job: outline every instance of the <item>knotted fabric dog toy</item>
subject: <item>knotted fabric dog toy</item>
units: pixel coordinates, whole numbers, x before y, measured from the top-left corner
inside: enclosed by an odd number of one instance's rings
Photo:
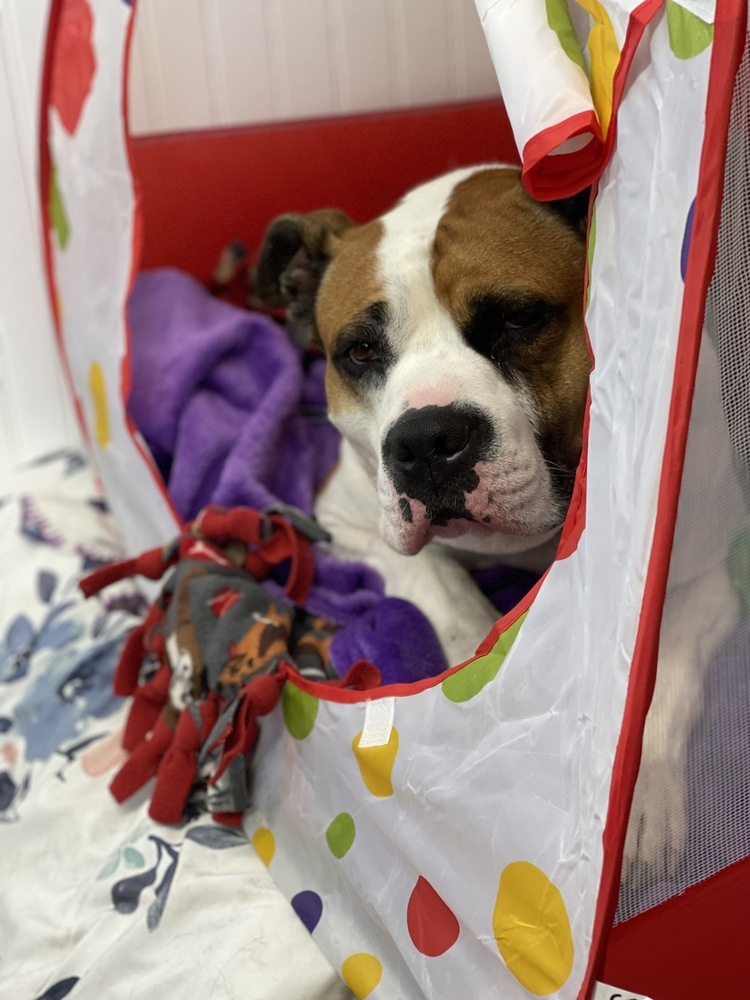
[[[261,512],[246,508],[223,509],[209,506],[171,544],[99,569],[80,581],[86,597],[125,577],[139,575],[155,580],[172,570],[144,621],[131,632],[123,648],[114,677],[115,694],[133,697],[122,744],[131,755],[110,784],[113,796],[122,803],[156,775],[149,813],[157,822],[180,824],[191,793],[205,788],[206,806],[216,820],[236,826],[249,804],[247,758],[259,735],[257,718],[273,710],[287,678],[294,672],[338,687],[369,688],[380,684],[380,672],[366,660],[356,662],[344,678],[338,678],[329,665],[329,645],[338,626],[303,611],[314,573],[311,539],[320,538],[318,525],[297,511]],[[284,600],[266,591],[261,584],[275,568],[287,571]]]

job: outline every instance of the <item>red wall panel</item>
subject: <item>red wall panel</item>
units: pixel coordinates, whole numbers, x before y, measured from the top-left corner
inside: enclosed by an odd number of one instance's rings
[[[143,267],[176,265],[204,280],[211,275],[221,250],[231,239],[239,239],[254,252],[270,219],[286,211],[307,211],[325,207],[339,207],[361,223],[383,212],[408,189],[429,178],[459,166],[485,162],[519,162],[504,106],[497,100],[456,105],[205,132],[142,137],[132,140],[132,158],[144,216]]]

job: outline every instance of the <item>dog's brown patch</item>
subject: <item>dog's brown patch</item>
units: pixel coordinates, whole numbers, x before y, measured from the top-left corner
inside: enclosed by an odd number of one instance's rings
[[[378,272],[377,259],[377,248],[383,233],[383,225],[379,219],[348,230],[332,246],[332,258],[319,289],[315,311],[317,331],[329,358],[341,331],[355,322],[368,306],[384,298],[382,279]],[[342,381],[333,364],[328,363],[326,375],[326,387],[329,409],[333,414],[352,407],[357,401],[350,388]]]
[[[471,302],[488,295],[518,292],[536,294],[563,306],[560,316],[513,361],[518,377],[535,396],[544,431],[556,439],[549,442],[562,461],[576,461],[581,445],[581,432],[590,363],[582,322],[585,244],[578,234],[548,207],[536,203],[524,192],[518,171],[506,169],[480,171],[456,185],[436,232],[431,263],[436,295],[461,330],[470,320]]]

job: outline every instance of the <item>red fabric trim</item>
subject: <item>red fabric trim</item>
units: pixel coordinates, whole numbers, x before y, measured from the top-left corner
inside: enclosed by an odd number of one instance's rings
[[[524,147],[522,157],[523,162],[522,175],[525,186],[531,195],[539,200],[546,200],[568,197],[582,190],[600,170],[604,151],[604,145],[599,124],[594,111],[579,113],[545,129],[531,137]],[[551,155],[552,151],[570,139],[589,132],[592,137],[588,145],[577,151],[565,154]]]
[[[617,124],[617,113],[631,64],[644,30],[661,6],[661,0],[645,0],[631,14],[619,62],[614,74],[612,100],[613,104],[609,130],[603,143],[598,123],[593,112],[583,112],[544,130],[529,140],[523,150],[523,177],[525,185],[533,197],[543,201],[564,198],[574,195],[593,183],[605,168],[614,148]],[[549,155],[550,151],[566,140],[593,128],[584,126],[584,119],[592,117],[596,123],[595,139],[585,148],[574,153],[555,156]],[[532,158],[527,164],[527,155]],[[570,130],[573,123],[575,130]]]
[[[413,695],[442,683],[444,679],[471,662],[476,657],[471,657],[463,663],[451,668],[436,676],[409,683],[392,684],[365,690],[353,690],[337,688],[326,682],[312,681],[296,674],[288,676],[287,680],[305,692],[314,696],[323,701],[339,703],[356,703],[386,697],[401,697]]]
[[[498,620],[492,630],[482,641],[474,655],[463,662],[450,668],[435,676],[412,682],[392,684],[364,690],[353,690],[334,687],[331,682],[312,681],[291,672],[287,679],[304,691],[324,701],[343,703],[354,703],[386,697],[401,697],[413,695],[441,684],[444,680],[490,650],[499,636],[509,628],[530,606],[546,576],[546,574],[514,609]]]
[[[52,316],[54,332],[64,378],[68,389],[83,442],[91,454],[92,448],[88,428],[81,402],[76,393],[62,333],[54,274],[52,247],[52,230],[50,216],[50,189],[52,166],[49,145],[49,118],[54,70],[54,61],[57,35],[65,0],[51,0],[47,31],[40,97],[39,140],[39,189],[44,269]]]
[[[728,124],[733,86],[743,47],[746,10],[743,0],[718,0],[706,109],[706,128],[702,149],[692,238],[687,269],[673,387],[651,555],[644,591],[641,617],[635,643],[622,728],[615,757],[604,839],[604,860],[587,973],[579,997],[584,1000],[602,965],[617,904],[625,832],[640,760],[644,724],[655,681],[660,627],[676,518],[707,291],[714,266],[722,194]]]

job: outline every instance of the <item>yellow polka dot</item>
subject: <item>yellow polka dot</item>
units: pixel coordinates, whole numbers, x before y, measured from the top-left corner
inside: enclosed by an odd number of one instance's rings
[[[393,794],[391,776],[399,745],[399,734],[395,727],[391,731],[389,742],[382,746],[361,748],[359,744],[362,733],[357,734],[352,743],[352,749],[358,764],[362,780],[369,791],[374,795],[380,797],[387,797]]]
[[[527,991],[538,996],[546,996],[557,991],[567,980],[572,970],[574,950],[569,920],[561,892],[539,868],[528,862],[515,862],[507,866],[502,873],[492,919],[493,931],[499,951],[509,970]]]
[[[349,956],[343,963],[341,969],[342,977],[347,985],[359,1000],[364,1000],[378,985],[382,976],[382,965],[376,957],[367,953],[359,953]]]
[[[108,407],[106,385],[103,371],[98,362],[92,362],[89,371],[89,387],[94,409],[94,436],[102,448],[106,447],[111,438],[110,433]]]
[[[580,6],[589,13],[593,21],[587,44],[591,61],[590,77],[592,97],[603,136],[607,135],[613,111],[613,88],[614,76],[620,60],[620,53],[614,29],[609,15],[600,0],[577,0]]]
[[[275,838],[271,830],[262,826],[252,835],[251,842],[257,853],[265,865],[269,866],[275,854]]]

